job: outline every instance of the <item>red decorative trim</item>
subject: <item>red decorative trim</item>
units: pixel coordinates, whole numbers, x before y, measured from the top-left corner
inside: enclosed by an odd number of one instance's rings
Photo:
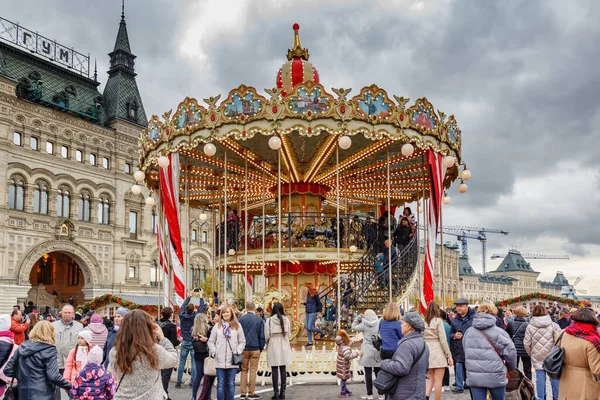
[[[282,261],[281,270],[282,275],[290,275],[295,276],[300,274],[309,275],[335,275],[336,271],[336,265],[332,264],[324,265],[318,262],[302,262],[298,264],[283,262]],[[265,276],[268,277],[273,276],[278,280],[279,271],[278,264],[268,265],[265,269]]]
[[[304,195],[309,194],[317,196],[326,197],[331,188],[327,186],[314,183],[305,183],[302,182],[298,183],[293,183],[286,185],[281,185],[281,191],[282,195],[296,194],[300,194]],[[277,186],[275,186],[270,189],[271,193],[276,194],[277,192]]]

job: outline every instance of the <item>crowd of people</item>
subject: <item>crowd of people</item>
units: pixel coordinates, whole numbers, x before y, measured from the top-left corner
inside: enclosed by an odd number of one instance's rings
[[[197,308],[190,300],[199,293],[191,292],[178,313],[179,326],[173,322],[174,312],[170,307],[162,309],[162,318],[158,321],[143,310],[116,309],[112,322],[93,313],[77,320],[75,308],[69,304],[64,306],[54,322],[42,318],[34,324],[16,308],[11,315],[0,315],[0,397],[6,390],[17,391],[20,399],[58,399],[63,391],[73,399],[167,399],[172,372],[177,367],[176,387],[181,387],[188,357],[191,357],[191,376],[192,400],[209,400],[216,379],[216,399],[234,399],[236,375],[240,372],[240,390],[242,399],[259,399],[256,389],[257,370],[262,351],[266,351],[273,387],[272,399],[286,399],[287,368],[292,361],[290,341],[291,323],[281,303],[273,303],[268,316],[251,302],[246,303],[242,313],[234,304],[226,303],[215,309],[201,299]],[[340,398],[353,396],[347,383],[352,377],[352,360],[357,359],[365,374],[366,394],[361,399],[440,399],[450,380],[450,369],[454,369],[453,393],[470,392],[472,400],[505,399],[511,381],[528,382],[535,376],[535,398],[540,399],[600,399],[600,321],[592,308],[562,309],[556,304],[549,308],[539,303],[531,308],[519,305],[507,311],[489,302],[470,307],[466,299],[457,299],[453,308],[444,310],[434,302],[429,303],[424,316],[412,310],[402,315],[399,305],[393,301],[386,306],[380,319],[372,309],[359,314],[351,324],[351,331],[359,333],[360,348],[347,331],[328,324],[322,326],[329,333],[334,330],[337,348],[336,375],[340,382]],[[318,294],[309,290],[306,299],[309,345],[313,334],[324,336],[326,332],[309,326],[323,309]],[[563,349],[561,376],[547,373],[544,364],[556,345]],[[336,315],[333,303],[326,300],[326,322]],[[546,393],[546,379],[550,380],[551,393]]]

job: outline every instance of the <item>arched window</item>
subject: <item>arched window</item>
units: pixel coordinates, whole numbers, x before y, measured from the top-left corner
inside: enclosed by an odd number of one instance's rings
[[[48,188],[46,184],[42,182],[34,184],[33,201],[33,210],[35,213],[48,214]]]
[[[61,217],[70,218],[70,191],[64,188],[59,188],[57,193],[56,204],[57,216]]]
[[[24,210],[25,194],[25,183],[23,179],[19,178],[11,178],[9,181],[9,194],[8,203],[9,209],[20,210]]]
[[[83,192],[79,195],[78,208],[78,219],[81,221],[90,221],[91,199],[91,195],[87,192]]]
[[[110,210],[110,206],[108,198],[107,198],[103,196],[99,199],[98,203],[97,208],[98,223],[107,225],[109,224]]]

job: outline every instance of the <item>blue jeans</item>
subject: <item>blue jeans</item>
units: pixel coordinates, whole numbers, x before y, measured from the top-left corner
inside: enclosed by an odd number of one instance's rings
[[[204,357],[200,360],[194,360],[194,361],[196,368],[196,373],[193,381],[192,388],[192,399],[196,400],[198,389],[199,387],[203,377],[204,377],[204,359],[207,357]]]
[[[194,360],[194,355],[193,346],[190,341],[183,341],[180,346],[180,361],[179,366],[177,372],[177,384],[181,385],[184,371],[188,355],[190,355],[192,368],[191,369],[191,382],[195,382],[194,381],[196,370],[196,366]]]
[[[235,391],[235,380],[237,368],[224,369],[220,368],[216,368],[217,378],[217,400],[234,399]]]
[[[546,395],[546,372],[543,370],[536,370],[536,380],[535,384],[536,390],[536,396],[540,399],[544,399]],[[557,400],[559,393],[559,380],[551,379],[552,397]]]
[[[466,376],[464,376],[464,363],[457,362],[455,365],[456,388],[459,389],[464,389],[465,379],[466,381]]]
[[[489,391],[492,400],[505,400],[505,394],[506,386],[494,388],[472,387],[474,386],[470,387],[473,400],[486,400],[487,392]]]
[[[308,344],[312,344],[313,342],[313,332],[323,334],[323,331],[317,328],[316,328],[315,324],[317,316],[316,312],[312,313],[307,313],[305,318],[306,324],[307,336],[308,340]]]
[[[347,381],[345,380],[341,380],[341,393],[343,394],[347,392],[348,390],[347,385]]]

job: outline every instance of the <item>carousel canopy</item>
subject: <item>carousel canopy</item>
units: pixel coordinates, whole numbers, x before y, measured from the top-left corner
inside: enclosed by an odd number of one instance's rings
[[[265,89],[266,97],[252,87],[243,84],[234,89],[221,101],[221,95],[204,99],[204,105],[194,98],[188,98],[160,118],[154,115],[140,138],[140,169],[145,172],[146,185],[151,189],[158,187],[158,157],[175,152],[180,154],[182,197],[188,184],[191,205],[212,208],[222,203],[227,190],[228,202],[247,194],[250,207],[276,201],[278,176],[281,180],[282,193],[310,193],[333,201],[339,196],[342,204],[374,204],[389,196],[395,203],[411,202],[428,196],[429,184],[426,155],[428,149],[455,157],[455,164],[447,170],[443,183],[446,188],[458,177],[461,160],[461,132],[454,117],[437,110],[425,97],[410,103],[408,98],[393,95],[393,101],[385,90],[375,85],[362,88],[352,97],[351,89],[337,88],[325,89],[314,66],[308,60],[309,54],[300,41],[299,26],[295,23],[293,47],[288,50],[287,61],[276,76],[276,88]],[[388,189],[388,158],[390,185]]]

